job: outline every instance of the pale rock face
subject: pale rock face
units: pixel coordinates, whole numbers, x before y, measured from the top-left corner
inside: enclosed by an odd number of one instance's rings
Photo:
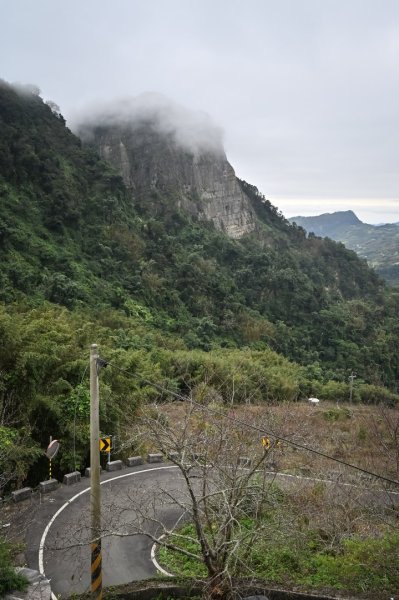
[[[99,151],[103,159],[109,162],[120,172],[125,184],[132,192],[133,198],[155,191],[166,193],[177,206],[202,219],[211,220],[218,229],[222,230],[232,238],[237,238],[256,229],[256,217],[248,199],[239,186],[234,171],[222,150],[202,151],[185,149],[179,146],[172,135],[155,132],[147,123],[133,128],[116,126],[98,127],[94,130],[92,141]]]

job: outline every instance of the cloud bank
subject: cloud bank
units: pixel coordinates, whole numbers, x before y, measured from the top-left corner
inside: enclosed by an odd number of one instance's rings
[[[177,144],[186,150],[195,154],[203,152],[211,152],[217,154],[224,154],[222,129],[215,124],[206,112],[189,110],[174,102],[161,94],[151,92],[142,94],[136,97],[128,97],[101,104],[93,104],[84,110],[74,114],[67,124],[84,139],[88,140],[95,127],[114,127],[133,130],[145,124],[150,126],[153,130],[163,135],[171,135]]]

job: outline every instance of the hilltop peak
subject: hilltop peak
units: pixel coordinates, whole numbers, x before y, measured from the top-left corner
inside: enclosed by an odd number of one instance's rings
[[[193,154],[210,153],[218,155],[224,154],[222,129],[214,123],[212,119],[206,112],[186,108],[162,94],[154,92],[146,92],[134,97],[126,97],[103,103],[96,103],[74,117],[71,124],[73,129],[84,139],[89,140],[93,137],[93,133],[99,128],[104,128],[125,131],[136,131],[145,128],[163,137],[167,137],[182,149]]]
[[[161,196],[168,205],[200,219],[213,222],[216,228],[223,231],[233,238],[238,238],[256,229],[257,218],[248,197],[241,189],[233,168],[228,162],[223,148],[221,131],[206,113],[186,109],[160,95],[146,94],[136,98],[116,102],[100,110],[94,110],[78,128],[80,136],[97,150],[103,159],[109,162],[120,174],[136,205],[144,198],[148,209],[150,194]]]
[[[305,219],[308,224],[310,225],[316,222],[320,224],[324,223],[330,226],[335,225],[356,225],[362,223],[362,222],[352,210],[348,210],[344,211],[338,211],[331,213],[324,213],[320,215],[304,217],[305,216],[296,216],[289,219],[290,222],[295,222],[299,225],[301,225],[301,221]],[[305,229],[309,229],[306,226]]]
[[[319,237],[328,237],[334,240],[343,242],[349,248],[355,251],[364,258],[391,284],[398,285],[399,281],[398,251],[399,233],[398,227],[394,224],[387,224],[378,226],[367,224],[361,221],[352,210],[347,210],[310,217],[293,217],[288,220],[302,227],[308,232],[312,232]]]

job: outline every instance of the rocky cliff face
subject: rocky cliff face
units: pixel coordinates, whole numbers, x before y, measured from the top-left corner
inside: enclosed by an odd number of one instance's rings
[[[181,145],[172,131],[160,132],[148,121],[134,124],[95,126],[90,129],[90,138],[102,157],[113,165],[121,173],[126,186],[132,191],[133,198],[143,198],[150,192],[157,191],[165,195],[180,208],[199,218],[213,221],[216,227],[224,231],[232,238],[238,238],[256,228],[256,218],[248,198],[242,191],[237,181],[234,170],[228,162],[222,148],[211,148],[205,149]]]

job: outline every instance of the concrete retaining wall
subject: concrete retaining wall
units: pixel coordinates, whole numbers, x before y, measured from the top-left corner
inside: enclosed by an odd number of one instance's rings
[[[14,502],[19,502],[30,498],[32,494],[32,488],[28,487],[26,487],[16,491],[12,491],[11,495]]]
[[[63,481],[63,485],[64,484],[68,486],[77,483],[81,480],[81,474],[79,471],[75,471],[71,473],[69,473],[64,475]]]
[[[39,489],[40,493],[44,494],[49,493],[56,490],[59,484],[58,480],[54,479],[49,479],[51,480],[44,481],[39,483]]]
[[[163,454],[159,453],[149,453],[147,457],[147,462],[150,463],[158,463],[163,462],[164,456],[163,458]]]
[[[115,460],[117,461],[112,461],[106,464],[106,468],[107,472],[111,472],[119,470],[121,470],[123,467],[124,466],[122,460]]]
[[[115,600],[167,600],[171,598],[182,599],[186,599],[192,597],[200,598],[204,590],[204,585],[197,581],[190,584],[188,581],[185,585],[178,583],[160,581],[156,582],[152,580],[147,582],[134,582],[119,586],[114,586],[110,592],[109,597]],[[247,585],[239,584],[235,587],[243,599],[253,596],[261,596],[265,597],[269,600],[337,600],[337,596],[327,596],[318,594],[294,592],[278,589],[270,589],[260,583],[259,584]],[[91,594],[87,593],[77,597],[77,600],[89,600]],[[339,596],[339,600],[355,600],[354,598],[350,598]],[[107,589],[104,596],[108,598]]]
[[[126,459],[124,464],[123,460],[112,461],[106,465],[106,471],[109,472],[120,470],[125,466],[130,467],[138,466],[144,464],[146,460],[141,456],[134,456]],[[26,500],[30,498],[34,490],[30,486],[11,492],[11,497],[14,502],[18,502]],[[38,489],[41,494],[51,493],[57,489],[59,482],[55,479],[51,479],[39,483]],[[63,480],[63,484],[68,486],[77,483],[81,480],[81,474],[78,470],[64,475]],[[161,463],[164,461],[164,457],[162,453],[149,453],[146,462],[149,463]],[[87,467],[84,472],[84,476],[90,479],[90,467]],[[169,458],[178,458],[178,453],[173,453]],[[100,475],[102,471],[102,467],[100,465]]]
[[[140,465],[144,464],[144,459],[140,456],[136,456],[134,457],[130,457],[126,459],[126,465],[127,467],[131,467]]]
[[[90,471],[91,471],[90,467],[87,467],[85,470],[84,476],[88,478],[90,478]],[[102,468],[100,465],[100,475],[102,471]]]
[[[173,461],[178,461],[180,458],[180,454],[177,452],[172,452],[166,457],[169,459]]]

